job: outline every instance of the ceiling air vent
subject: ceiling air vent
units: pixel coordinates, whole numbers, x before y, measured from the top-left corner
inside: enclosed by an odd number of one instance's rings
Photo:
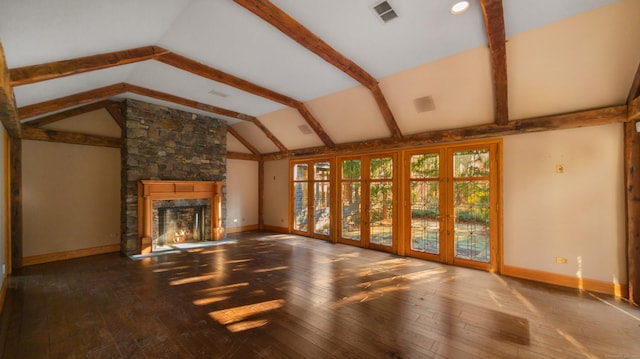
[[[226,98],[230,95],[225,93],[224,93],[215,89],[212,90],[208,92],[208,93],[212,95],[224,98]]]
[[[433,98],[430,96],[424,96],[426,97],[417,98],[413,100],[414,106],[416,110],[417,113],[421,113],[435,110],[435,104]]]
[[[299,125],[298,128],[304,135],[312,134],[313,132],[309,126],[305,124],[303,125]]]
[[[398,17],[398,15],[394,9],[393,9],[388,1],[383,1],[372,6],[373,10],[384,23],[386,23]]]

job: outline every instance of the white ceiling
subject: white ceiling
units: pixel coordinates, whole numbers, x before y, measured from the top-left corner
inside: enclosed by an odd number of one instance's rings
[[[333,140],[338,143],[386,137],[390,134],[370,93],[357,82],[231,0],[0,0],[0,36],[8,66],[12,68],[152,45],[158,46],[303,102]],[[376,17],[370,7],[378,1],[364,0],[271,0],[280,8],[377,79],[403,134],[493,122],[491,71],[483,19],[478,0],[473,0],[468,12],[455,16],[448,12],[455,0],[388,0],[400,16],[385,25]],[[631,48],[640,38],[638,0],[505,0],[504,5],[511,119],[617,104],[624,99],[640,59],[640,49]],[[149,59],[142,62],[13,88],[18,107],[53,99],[121,82],[126,82],[257,117],[290,149],[318,146],[321,142],[316,135],[303,135],[297,127],[305,123],[298,112],[286,106]],[[127,93],[116,98],[134,98],[225,119],[262,152],[274,152],[278,149],[252,124],[186,107]],[[413,99],[429,95],[435,99],[436,111],[419,115],[413,108]],[[588,101],[565,99],[571,91],[573,97],[588,97]],[[604,91],[583,88],[604,83]],[[229,95],[224,97],[210,94],[211,89]],[[549,91],[545,86],[560,88],[564,92]]]

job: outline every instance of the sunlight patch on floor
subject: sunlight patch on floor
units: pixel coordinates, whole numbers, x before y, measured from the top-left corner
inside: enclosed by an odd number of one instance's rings
[[[403,277],[410,280],[419,280],[423,279],[428,278],[435,275],[446,273],[447,271],[448,270],[443,267],[436,267],[438,268],[434,268],[421,271],[402,275],[402,277]]]
[[[599,358],[593,355],[592,355],[586,347],[571,335],[562,331],[562,330],[556,328],[556,332],[559,334],[566,340],[570,343],[584,355],[586,356],[584,357],[596,359]]]
[[[339,300],[333,304],[333,308],[335,309],[346,306],[351,304],[364,302],[372,300],[382,296],[385,294],[400,291],[409,290],[411,286],[397,284],[397,285],[390,286],[374,289],[376,290],[365,290],[343,298]]]
[[[504,286],[508,288],[515,297],[531,312],[537,315],[541,315],[540,314],[536,307],[523,295],[515,288],[514,288],[503,279],[499,275],[492,272],[491,275],[499,282]]]
[[[193,301],[193,304],[199,306],[203,306],[222,301],[226,300],[232,297],[228,296],[218,296],[216,297],[211,297],[207,298],[197,299]]]
[[[188,266],[176,266],[178,267],[162,268],[151,270],[155,273],[161,273],[175,270],[179,270],[191,268]]]
[[[590,296],[607,305],[615,309],[632,318],[638,321],[640,321],[640,317],[637,316],[625,310],[606,301],[602,299],[596,295],[592,293],[587,291],[586,293],[590,295]]]
[[[273,271],[284,270],[290,268],[287,266],[277,266],[279,267],[267,268],[254,270],[254,273],[264,273]]]
[[[173,286],[180,285],[188,284],[205,281],[212,279],[216,277],[215,273],[212,274],[204,275],[190,277],[174,280],[169,282],[169,284]]]
[[[285,299],[277,299],[269,301],[231,308],[210,312],[209,316],[221,324],[227,326],[228,329],[233,332],[254,328],[266,324],[268,320],[256,320],[244,322],[247,318],[281,308],[285,303]]]

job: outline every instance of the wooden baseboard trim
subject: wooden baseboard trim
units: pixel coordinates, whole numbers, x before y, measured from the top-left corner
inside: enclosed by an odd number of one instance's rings
[[[120,252],[120,244],[114,244],[102,246],[69,251],[38,255],[26,257],[23,257],[22,262],[23,266],[26,266],[51,262],[63,260],[83,257],[100,254],[116,252]]]
[[[248,231],[255,230],[259,229],[258,223],[253,225],[242,226],[238,227],[226,228],[226,232],[229,233],[234,233]]]
[[[505,265],[502,270],[503,275],[525,279],[551,284],[557,285],[611,295],[618,297],[628,297],[628,285],[602,281],[593,279],[581,278],[559,274],[535,270]]]
[[[286,227],[280,227],[276,226],[264,225],[264,230],[273,232],[289,234],[290,233],[288,228]]]

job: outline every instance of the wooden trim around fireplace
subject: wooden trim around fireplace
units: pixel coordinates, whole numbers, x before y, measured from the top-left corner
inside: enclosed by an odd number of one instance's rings
[[[221,212],[222,182],[204,181],[174,181],[152,180],[141,180],[138,184],[138,247],[139,253],[150,253],[152,250],[152,233],[153,229],[152,216],[152,204],[154,200],[196,199],[209,198],[211,205],[211,230],[212,240],[220,240],[224,238],[224,229],[222,225]]]

